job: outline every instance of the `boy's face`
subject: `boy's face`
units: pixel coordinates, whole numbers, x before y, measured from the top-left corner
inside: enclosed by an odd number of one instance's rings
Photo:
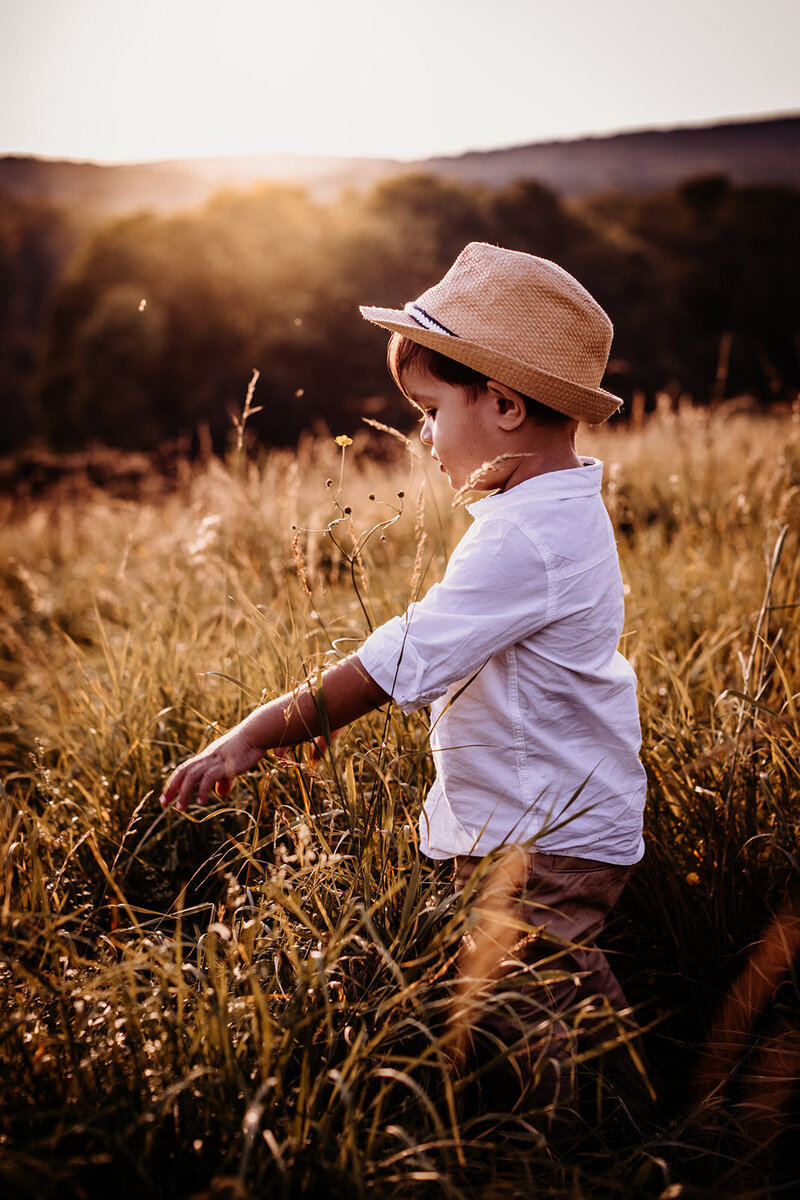
[[[458,385],[450,384],[412,370],[403,382],[407,396],[422,415],[420,438],[424,445],[430,446],[432,456],[448,476],[454,490],[463,487],[470,475],[498,453],[495,447],[496,433],[492,419],[496,399],[488,392],[482,393],[474,400],[468,399],[466,391]],[[479,490],[498,487],[495,471],[473,485]]]

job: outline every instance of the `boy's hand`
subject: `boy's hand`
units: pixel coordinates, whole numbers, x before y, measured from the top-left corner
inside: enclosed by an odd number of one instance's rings
[[[161,803],[165,808],[178,796],[176,807],[183,812],[194,797],[199,805],[206,802],[213,787],[221,797],[227,795],[236,776],[253,767],[268,750],[295,745],[299,742],[319,738],[331,728],[338,729],[386,702],[390,698],[360,665],[356,654],[325,670],[322,679],[322,697],[312,693],[307,686],[260,706],[239,724],[175,770],[161,796]],[[323,731],[320,713],[323,706],[327,717]]]
[[[236,776],[253,767],[265,753],[265,749],[255,743],[249,731],[240,725],[214,741],[200,753],[185,762],[173,772],[161,796],[161,805],[167,807],[177,795],[176,808],[181,811],[185,810],[193,798],[201,805],[207,802],[211,790],[215,788],[219,796],[227,796]]]

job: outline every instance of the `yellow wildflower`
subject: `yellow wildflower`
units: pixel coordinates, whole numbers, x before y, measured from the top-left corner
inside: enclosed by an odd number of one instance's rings
[[[335,437],[335,441],[337,445],[344,448],[353,444],[353,439],[346,435],[342,434]]]
[[[693,886],[697,886],[700,882],[699,875],[695,872],[691,872],[686,875],[686,881],[689,885]]]

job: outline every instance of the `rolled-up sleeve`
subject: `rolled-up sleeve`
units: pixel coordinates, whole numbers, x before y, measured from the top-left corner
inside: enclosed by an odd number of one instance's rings
[[[403,615],[396,617],[372,632],[357,653],[368,675],[407,713],[436,700],[454,683],[476,672],[494,655],[535,632],[548,622],[550,602],[547,564],[538,545],[510,521],[478,521],[463,538],[452,555],[442,582],[434,585],[420,601],[411,604]]]

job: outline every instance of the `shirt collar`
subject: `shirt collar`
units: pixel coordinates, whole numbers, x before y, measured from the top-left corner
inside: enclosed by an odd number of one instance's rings
[[[504,492],[495,492],[466,505],[467,510],[474,519],[482,518],[514,503],[531,501],[537,499],[557,500],[594,495],[600,493],[603,466],[602,462],[594,458],[581,456],[582,466],[544,473],[525,480]]]

